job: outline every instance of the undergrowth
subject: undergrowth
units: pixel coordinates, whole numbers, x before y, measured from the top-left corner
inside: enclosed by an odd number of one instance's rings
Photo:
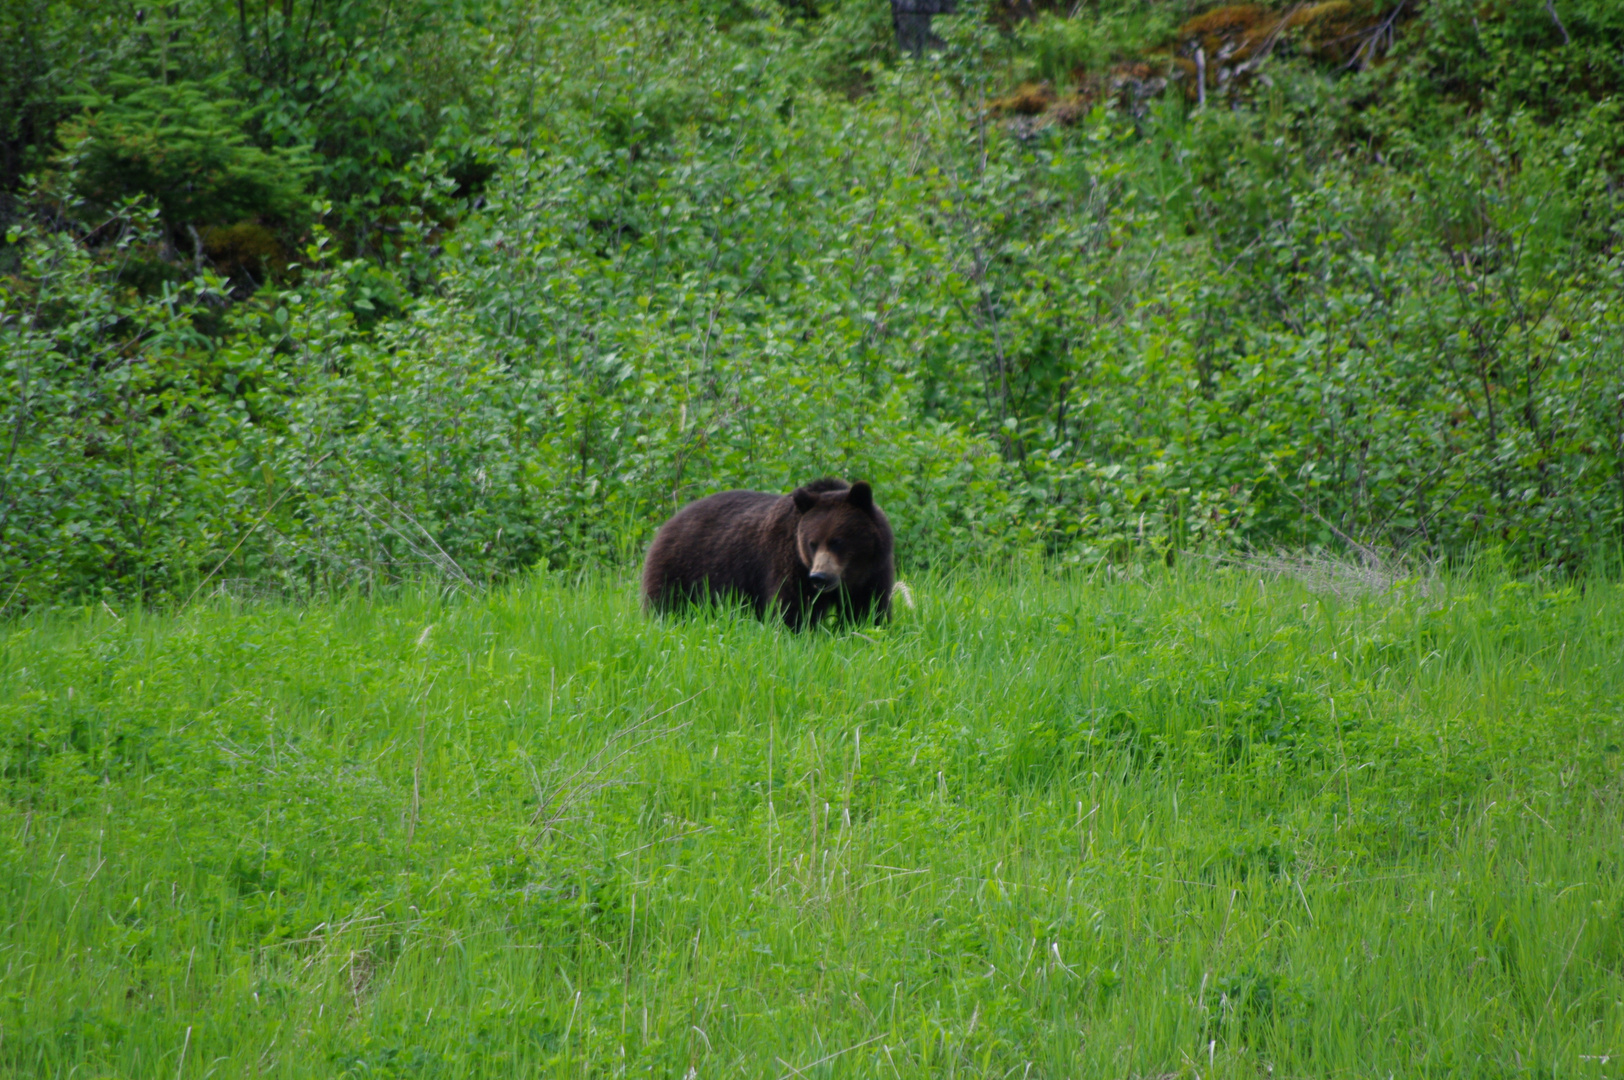
[[[780,4],[706,0],[578,5],[549,0],[288,2],[249,21],[241,4],[188,0],[148,19],[123,0],[87,29],[74,3],[30,0],[40,44],[0,28],[0,73],[48,58],[24,168],[0,131],[0,613],[99,602],[174,603],[217,574],[300,595],[393,586],[431,570],[490,585],[549,567],[626,567],[668,514],[692,498],[731,487],[784,491],[820,474],[873,481],[914,567],[1034,553],[1083,566],[1139,551],[1341,550],[1347,540],[1426,561],[1496,548],[1528,572],[1595,573],[1591,558],[1624,540],[1624,146],[1617,0],[1256,5],[968,4],[935,22],[942,47],[898,58],[882,0]]]

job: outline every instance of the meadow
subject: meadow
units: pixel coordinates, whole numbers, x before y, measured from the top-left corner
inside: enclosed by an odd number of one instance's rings
[[[29,614],[0,623],[0,1075],[23,1077],[357,1076],[1153,1077],[1619,1076],[1624,1044],[1624,831],[1620,811],[1624,700],[1624,587],[1614,580],[1520,578],[1487,570],[1359,580],[1188,560],[1169,570],[1061,572],[1035,564],[915,578],[918,605],[886,626],[795,634],[723,613],[672,621],[646,619],[624,574],[536,574],[488,591],[413,589],[300,604],[216,596],[163,614],[107,605]]]

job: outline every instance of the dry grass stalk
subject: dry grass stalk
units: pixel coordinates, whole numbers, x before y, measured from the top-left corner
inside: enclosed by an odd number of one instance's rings
[[[1436,565],[1431,562],[1417,562],[1393,552],[1383,553],[1364,545],[1356,545],[1351,558],[1320,552],[1253,552],[1218,556],[1213,560],[1221,565],[1236,566],[1264,576],[1297,580],[1312,593],[1347,599],[1362,596],[1382,596],[1392,593],[1402,581],[1418,580],[1421,593],[1425,596],[1436,576]]]
[[[528,825],[538,829],[537,842],[546,838],[568,819],[571,809],[596,792],[625,783],[621,777],[605,775],[614,767],[639,748],[685,729],[690,722],[654,728],[649,725],[698,697],[697,693],[659,712],[648,715],[611,734],[607,741],[573,772],[559,780],[547,782],[560,769],[557,764],[548,770],[547,779],[531,768],[532,784],[536,792],[538,806]]]

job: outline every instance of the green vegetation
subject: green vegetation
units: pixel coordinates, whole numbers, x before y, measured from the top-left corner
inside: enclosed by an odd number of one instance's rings
[[[418,0],[261,3],[16,0],[0,12],[0,1075],[63,1077],[326,1076],[1618,1076],[1624,1048],[1624,666],[1624,260],[1624,7],[1612,0],[1418,0],[1215,6],[1188,0],[967,4],[922,60],[896,57],[881,0]],[[672,507],[722,486],[788,487],[822,473],[873,480],[921,603],[889,626],[794,635],[722,613],[666,623],[639,613],[627,570]],[[1438,567],[1395,582],[1386,566]]]
[[[880,0],[788,4],[471,2],[98,5],[28,0],[0,45],[7,99],[0,257],[0,584],[8,611],[88,599],[180,600],[204,582],[242,578],[302,596],[438,573],[484,583],[531,567],[623,566],[673,505],[720,486],[782,487],[824,472],[874,479],[915,569],[1028,551],[1077,566],[1236,546],[1339,549],[1350,541],[1447,558],[1500,549],[1514,566],[1575,571],[1624,542],[1624,370],[1620,7],[1609,0],[1474,5],[1445,1],[1233,7],[1009,4],[937,21],[944,47],[916,64],[895,57]]]
[[[298,606],[218,600],[167,616],[103,607],[12,622],[0,642],[0,1074],[20,1076],[903,1076],[1617,1076],[1624,1039],[1624,790],[1624,589],[1494,577],[1322,581],[1344,595],[1245,568],[1056,575],[1031,570],[917,580],[918,607],[884,629],[799,635],[723,616],[668,622],[644,618],[625,579],[547,577],[478,595],[422,593]]]
[[[125,79],[115,84],[115,93],[91,98],[84,115],[63,125],[61,131],[68,149],[62,160],[69,186],[85,200],[88,208],[106,215],[128,199],[150,193],[158,206],[161,220],[179,228],[195,228],[195,222],[231,222],[261,213],[281,219],[299,212],[304,201],[298,156],[288,153],[267,153],[248,143],[237,118],[242,103],[208,94],[208,87],[185,83],[164,84]]]

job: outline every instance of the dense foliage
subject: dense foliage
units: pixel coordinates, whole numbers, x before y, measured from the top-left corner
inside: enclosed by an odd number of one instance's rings
[[[526,565],[625,560],[674,504],[723,485],[782,486],[822,471],[874,479],[913,566],[1034,548],[1066,562],[1226,545],[1379,545],[1445,556],[1496,546],[1525,563],[1573,567],[1624,540],[1624,273],[1618,253],[1624,147],[1617,5],[1331,4],[1311,10],[1090,7],[1086,12],[1017,5],[937,21],[943,47],[916,63],[891,56],[883,3],[638,5],[289,3],[256,7],[200,0],[155,9],[39,3],[0,57],[15,108],[4,136],[9,224],[0,259],[1,582],[16,605],[113,593],[181,597],[211,579],[253,579],[297,589],[386,580],[425,566],[471,581]]]

